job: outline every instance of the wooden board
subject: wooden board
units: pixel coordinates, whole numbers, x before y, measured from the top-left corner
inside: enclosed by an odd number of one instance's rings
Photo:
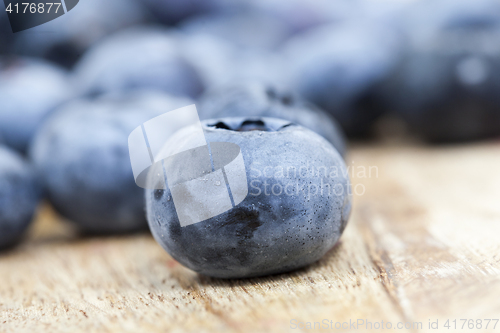
[[[465,146],[437,147],[403,146],[357,146],[348,157],[354,188],[357,192],[353,215],[340,243],[318,262],[305,269],[288,274],[245,280],[219,280],[198,275],[180,265],[161,249],[148,234],[118,237],[79,237],[71,226],[64,222],[45,204],[25,243],[10,251],[0,254],[0,332],[151,332],[266,331],[287,332],[314,322],[318,331],[324,331],[326,323],[335,331],[367,331],[367,322],[387,328],[389,320],[393,331],[438,331],[429,329],[429,323],[438,320],[439,330],[454,332],[452,319],[457,319],[458,328],[462,327],[464,319],[474,319],[474,330],[464,326],[464,332],[500,331],[500,324],[492,331],[493,321],[486,330],[486,319],[500,319],[500,144],[494,142]],[[359,319],[366,322],[354,328],[346,325]],[[410,329],[397,329],[398,322]],[[450,330],[443,327],[449,318]],[[484,320],[479,330],[478,319]]]

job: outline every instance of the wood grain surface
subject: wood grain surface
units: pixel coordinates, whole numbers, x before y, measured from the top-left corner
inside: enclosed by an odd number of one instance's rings
[[[465,146],[432,147],[410,146],[356,146],[348,157],[355,194],[354,211],[341,242],[318,262],[304,269],[287,274],[244,280],[222,280],[201,276],[181,266],[158,246],[149,234],[115,237],[83,237],[44,204],[26,240],[16,248],[0,254],[0,332],[271,332],[299,331],[299,327],[317,322],[315,331],[370,331],[369,320],[374,332],[378,322],[391,323],[390,331],[455,332],[500,331],[500,324],[493,330],[494,320],[486,330],[486,319],[500,319],[500,143],[492,142]],[[474,328],[463,327],[461,319],[474,319]],[[364,325],[346,326],[357,319],[366,321]],[[438,331],[428,327],[438,319]],[[443,327],[449,318],[450,329]],[[457,330],[451,324],[457,319]],[[477,319],[484,320],[480,328]]]

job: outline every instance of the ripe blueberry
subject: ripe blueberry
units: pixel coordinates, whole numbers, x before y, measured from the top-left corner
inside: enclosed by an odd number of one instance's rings
[[[203,87],[198,74],[189,62],[182,55],[179,49],[180,44],[175,36],[160,29],[138,28],[121,32],[106,39],[87,52],[75,68],[75,81],[80,92],[87,95],[96,95],[107,92],[125,91],[137,89],[151,89],[158,90],[174,95],[194,97],[200,93]]]
[[[265,12],[246,8],[241,10],[210,13],[205,15],[197,16],[183,23],[180,27],[181,30],[190,33],[197,33],[201,32],[221,38],[240,48],[247,49],[260,49],[267,50],[274,49],[290,36],[291,32],[288,26]]]
[[[286,87],[289,81],[288,76],[288,70],[285,63],[279,53],[264,50],[252,49],[243,49],[224,39],[219,37],[200,32],[201,33],[188,33],[183,35],[180,39],[183,53],[189,61],[196,69],[199,73],[206,87],[216,87],[226,85],[230,83],[252,80],[257,80],[272,83],[280,87]]]
[[[40,198],[41,190],[32,168],[23,158],[13,151],[4,146],[0,146],[0,249],[14,245],[21,237],[31,222]]]
[[[48,63],[41,61],[22,58],[0,60],[0,111],[0,134],[4,140],[5,144],[21,152],[25,152],[35,132],[49,113],[62,103],[68,100],[71,96],[72,92],[69,87],[67,73],[59,68]]]
[[[50,201],[61,214],[75,222],[84,230],[99,233],[126,232],[146,227],[143,190],[135,184],[130,162],[127,139],[131,131],[144,122],[167,111],[191,104],[190,100],[148,92],[137,92],[126,95],[104,96],[95,100],[82,100],[73,102],[62,107],[45,123],[37,134],[30,151],[31,156],[39,173],[44,181]]]
[[[146,21],[149,17],[145,10],[134,0],[85,0],[79,2],[77,6],[68,13],[42,25],[17,33],[14,47],[17,54],[22,54],[27,56],[40,57],[53,61],[68,68],[74,65],[80,56],[91,46],[111,33]],[[50,10],[55,12],[57,5],[54,5]],[[58,11],[63,11],[62,6]]]
[[[400,45],[399,38],[391,30],[380,24],[355,20],[354,22],[322,26],[311,30],[291,39],[284,51],[289,60],[289,65],[292,72],[292,84],[304,97],[333,115],[339,122],[349,136],[364,136],[368,133],[372,124],[384,111],[377,91],[379,86],[392,72],[399,61],[400,53]]]
[[[222,4],[222,0],[188,0],[190,1],[182,0],[140,0],[161,22],[169,25],[176,24],[185,19],[195,15],[218,10]],[[224,5],[231,5],[234,4],[230,2]]]
[[[202,274],[223,278],[243,278],[284,272],[299,268],[316,261],[335,245],[342,233],[348,220],[351,208],[350,185],[345,164],[336,149],[322,137],[307,129],[279,119],[257,117],[253,118],[226,118],[202,121],[207,142],[231,142],[240,146],[244,162],[249,192],[245,199],[235,207],[219,215],[181,228],[170,189],[160,190],[146,190],[147,216],[151,231],[158,242],[180,263]],[[189,140],[189,132],[184,131],[185,139]]]
[[[388,81],[385,95],[391,107],[408,122],[411,128],[427,140],[437,142],[471,140],[500,134],[500,43],[500,5],[498,1],[484,0],[476,1],[462,0],[458,1],[443,0],[435,2],[422,1],[409,8],[411,12],[408,21],[407,52],[400,66],[393,77]]]

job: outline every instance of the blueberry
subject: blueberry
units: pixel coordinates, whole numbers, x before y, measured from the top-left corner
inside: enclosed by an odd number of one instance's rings
[[[49,200],[62,215],[77,223],[83,230],[98,233],[126,232],[140,229],[146,226],[143,190],[135,184],[128,151],[128,137],[132,130],[146,121],[166,112],[193,103],[187,99],[167,96],[159,93],[147,92],[135,92],[124,95],[119,94],[104,96],[95,100],[85,100],[75,101],[64,106],[48,119],[37,134],[30,151],[30,155],[38,171],[45,183]]]
[[[142,3],[162,22],[169,25],[176,24],[189,17],[217,10],[223,5],[222,0],[141,0]],[[234,5],[229,2],[228,4]]]
[[[289,65],[292,72],[292,84],[304,97],[333,115],[339,122],[349,136],[363,136],[368,133],[373,122],[385,111],[378,92],[378,87],[392,72],[398,63],[400,56],[400,45],[399,36],[380,24],[355,20],[352,22],[323,26],[309,31],[291,39],[284,51],[289,60]]]
[[[145,10],[134,0],[86,0],[79,2],[76,7],[64,15],[42,25],[17,33],[15,47],[16,53],[30,56],[43,57],[70,68],[89,47],[106,36],[116,31],[138,24],[147,20],[149,16]],[[55,5],[52,10],[56,9]]]
[[[342,21],[354,16],[359,9],[359,3],[353,4],[353,1],[332,1],[286,0],[253,0],[252,3],[258,10],[263,12],[286,24],[293,33],[299,33],[323,24]]]
[[[41,190],[32,167],[16,153],[8,148],[0,145],[0,249],[14,245],[22,236],[32,220],[40,198]]]
[[[6,14],[2,14],[1,16],[0,14],[0,55],[8,54],[11,52],[11,48],[14,40],[14,34],[11,29],[8,17]]]
[[[184,34],[181,39],[183,53],[186,57],[193,65],[199,73],[206,87],[213,87],[225,85],[230,83],[251,80],[259,80],[272,83],[280,87],[287,87],[289,82],[288,71],[286,64],[278,53],[264,50],[254,49],[243,49],[222,38],[201,32]]]
[[[175,36],[162,29],[142,28],[128,30],[117,34],[110,37],[94,47],[84,56],[75,68],[75,82],[78,86],[81,93],[88,95],[96,95],[108,92],[125,91],[140,88],[146,88],[160,90],[164,92],[176,95],[194,97],[201,92],[202,86],[199,76],[193,67],[182,55],[179,49],[180,44]]]
[[[406,14],[409,6],[410,6],[408,2],[380,1],[381,2],[362,1],[355,6],[356,10],[355,19],[360,20],[360,19],[373,24],[382,24],[388,28],[400,31],[404,29],[404,25],[407,19],[407,15]]]
[[[10,58],[8,59],[0,59],[0,104],[0,134],[3,138],[6,145],[24,153],[35,132],[46,116],[62,103],[71,97],[72,91],[70,87],[67,73],[63,70],[46,62],[24,58]]]
[[[148,222],[155,238],[174,258],[187,267],[205,275],[222,278],[244,278],[284,272],[299,268],[316,261],[335,245],[344,230],[349,217],[351,208],[350,185],[345,164],[335,148],[314,132],[280,119],[255,117],[251,118],[226,118],[203,121],[204,131],[213,153],[215,142],[229,142],[237,144],[241,149],[246,171],[248,196],[236,206],[219,215],[197,223],[181,227],[170,189],[160,190],[146,190],[146,201]],[[185,139],[189,140],[191,132],[185,132]]]
[[[343,133],[336,121],[323,111],[308,103],[291,93],[284,93],[277,90],[273,86],[254,81],[222,87],[222,88],[205,94],[201,100],[199,109],[201,118],[240,117],[244,116],[257,117],[271,117],[284,119],[312,130],[326,138],[339,152],[343,157],[346,150],[346,146]]]
[[[456,1],[443,0],[435,2],[425,1],[417,3],[409,9],[407,47],[408,51],[396,73],[388,82],[386,88],[386,97],[390,106],[407,121],[413,130],[429,141],[442,142],[478,139],[500,134],[500,43],[500,2],[487,0],[473,1]]]
[[[212,13],[195,17],[182,23],[180,27],[181,30],[188,33],[199,33],[201,32],[221,38],[231,43],[237,47],[247,49],[260,49],[267,50],[274,49],[290,36],[291,32],[288,26],[271,15],[269,15],[264,12],[246,8],[244,9]]]
[[[232,44],[218,37],[202,33],[194,33],[190,34],[183,34],[179,40],[181,44],[180,48],[183,54],[190,63],[194,66],[200,77],[206,87],[211,87],[215,85],[219,85],[232,75],[234,68],[233,64],[238,52]]]

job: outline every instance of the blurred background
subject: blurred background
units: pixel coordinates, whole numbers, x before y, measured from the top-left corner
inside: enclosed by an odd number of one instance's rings
[[[419,1],[387,0],[368,1],[242,0],[166,0],[82,0],[75,9],[50,22],[15,34],[11,32],[6,11],[0,17],[1,91],[0,132],[9,132],[14,112],[24,118],[27,107],[20,103],[40,104],[30,108],[31,116],[46,116],[60,105],[74,99],[96,97],[101,94],[139,89],[157,90],[172,95],[197,99],[207,92],[236,83],[257,81],[283,91],[296,93],[334,116],[350,138],[367,138],[403,126],[422,139],[433,142],[473,140],[499,135],[500,76],[500,4],[497,0]],[[13,139],[10,134],[3,134],[8,146]]]
[[[293,317],[306,321],[328,318],[341,321],[359,318],[404,321],[438,322],[469,320],[499,318],[499,224],[500,52],[500,0],[80,0],[76,7],[53,21],[13,34],[6,10],[0,14],[0,331],[91,331],[152,331],[156,324],[159,331],[212,330],[285,331]],[[376,167],[376,177],[351,176],[353,188],[361,184],[363,195],[355,195],[351,220],[338,244],[319,261],[300,271],[257,279],[222,281],[193,273],[166,254],[147,232],[143,190],[134,183],[126,139],[132,130],[153,117],[195,102],[201,119],[235,116],[283,118],[312,129],[332,143],[351,169]],[[489,331],[476,323],[476,331]]]
[[[356,0],[352,1],[298,0],[81,0],[73,10],[50,22],[13,34],[5,11],[0,14],[0,141],[3,148],[34,170],[40,185],[34,197],[47,197],[62,214],[85,225],[118,219],[123,228],[108,227],[105,232],[133,230],[138,218],[143,223],[142,193],[134,188],[125,138],[132,129],[153,116],[193,102],[197,102],[202,119],[217,115],[232,116],[231,98],[258,109],[262,92],[288,106],[295,97],[327,112],[349,140],[411,140],[439,144],[494,138],[500,136],[500,0]],[[228,94],[227,111],[210,113],[203,106]],[[135,198],[122,198],[123,188],[134,192]],[[295,119],[293,110],[285,107],[284,118]],[[97,225],[90,225],[88,230],[103,231]],[[108,202],[105,208],[95,201]],[[134,213],[122,207],[134,207]],[[268,115],[266,108],[259,115]]]

